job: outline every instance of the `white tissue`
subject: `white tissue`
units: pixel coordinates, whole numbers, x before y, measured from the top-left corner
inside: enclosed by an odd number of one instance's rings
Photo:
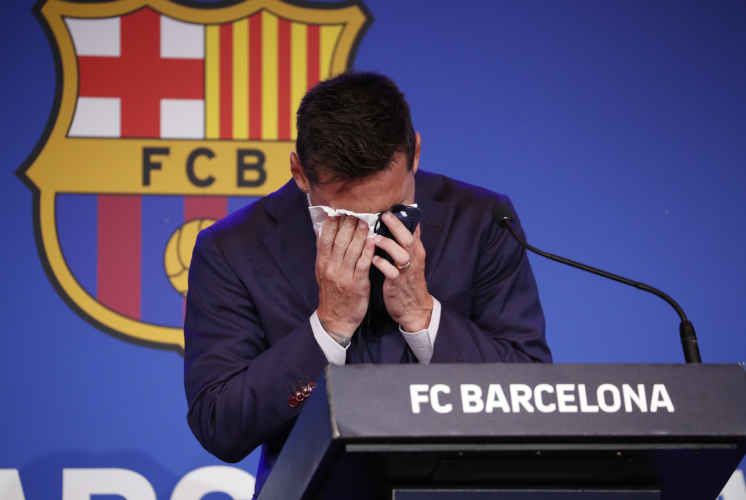
[[[314,206],[309,206],[309,212],[313,225],[314,230],[318,238],[321,234],[322,227],[325,220],[330,217],[334,217],[344,215],[352,216],[361,220],[367,223],[369,231],[368,236],[372,236],[374,233],[374,227],[380,213],[358,213],[343,209],[334,209],[327,206],[318,205]]]
[[[323,224],[327,218],[345,215],[352,216],[361,220],[367,223],[369,231],[368,236],[373,236],[375,231],[375,225],[381,213],[359,213],[344,209],[335,209],[329,206],[317,205],[311,205],[310,198],[307,194],[309,206],[308,208],[313,227],[317,237],[320,236]],[[407,206],[417,207],[416,203]]]

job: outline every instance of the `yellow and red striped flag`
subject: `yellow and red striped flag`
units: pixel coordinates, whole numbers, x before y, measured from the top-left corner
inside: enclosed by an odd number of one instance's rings
[[[319,81],[330,76],[332,54],[342,32],[343,25],[322,25],[291,21],[264,10],[246,18],[230,23],[207,26],[205,34],[205,72],[206,76],[205,109],[206,139],[294,140],[296,136],[295,113],[304,93]]]

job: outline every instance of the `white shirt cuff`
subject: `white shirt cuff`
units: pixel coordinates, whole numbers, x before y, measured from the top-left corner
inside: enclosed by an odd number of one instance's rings
[[[336,365],[344,365],[346,361],[346,353],[347,347],[343,347],[330,336],[323,327],[315,310],[309,319],[313,334],[317,343],[325,355],[329,363]]]
[[[421,364],[429,364],[433,354],[433,347],[439,326],[441,314],[441,305],[439,301],[433,297],[433,307],[429,324],[426,329],[415,332],[408,332],[404,330],[399,325],[399,329],[405,340]]]

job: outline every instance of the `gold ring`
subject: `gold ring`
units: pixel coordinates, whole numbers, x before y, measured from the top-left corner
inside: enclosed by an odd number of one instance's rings
[[[401,266],[397,266],[398,270],[400,271],[404,271],[411,267],[411,260],[405,264]]]

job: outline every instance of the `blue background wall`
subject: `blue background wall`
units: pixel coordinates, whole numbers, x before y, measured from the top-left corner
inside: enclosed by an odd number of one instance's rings
[[[678,299],[696,326],[705,362],[742,362],[746,357],[746,261],[745,257],[746,167],[746,6],[741,2],[564,2],[469,2],[368,0],[367,4],[375,19],[359,47],[354,67],[388,73],[407,94],[423,144],[422,168],[446,174],[511,195],[533,244],[657,285]],[[134,345],[104,334],[75,314],[61,299],[45,275],[34,241],[31,192],[13,174],[39,141],[53,104],[55,75],[51,48],[27,1],[3,3],[2,12],[3,175],[0,214],[4,231],[1,268],[3,333],[0,337],[0,392],[2,396],[0,468],[19,468],[27,500],[60,499],[62,467],[121,467],[138,471],[152,483],[160,499],[168,499],[175,483],[190,470],[219,462],[203,451],[186,426],[180,354]],[[557,362],[682,362],[675,312],[657,298],[532,257],[548,324],[548,337]],[[256,453],[239,465],[254,474]]]

